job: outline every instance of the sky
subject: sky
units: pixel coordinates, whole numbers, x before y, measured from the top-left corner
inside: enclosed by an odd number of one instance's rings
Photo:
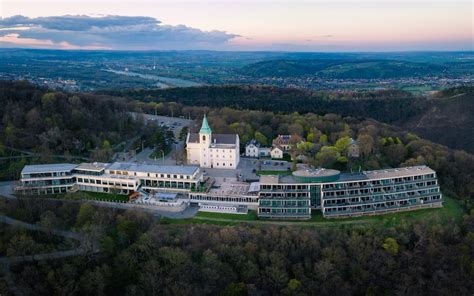
[[[115,0],[83,1],[69,0],[0,0],[0,47],[23,47],[69,49],[152,50],[187,50],[191,49],[226,50],[311,51],[333,52],[376,51],[474,50],[474,0],[440,0],[436,1],[420,0],[348,0],[344,1],[334,0],[287,0],[244,0],[238,1],[222,0],[218,1],[180,0],[141,0],[131,1]]]

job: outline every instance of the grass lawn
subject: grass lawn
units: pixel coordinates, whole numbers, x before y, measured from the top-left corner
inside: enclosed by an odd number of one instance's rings
[[[211,224],[223,226],[234,226],[244,222],[252,224],[289,225],[314,226],[325,227],[360,225],[366,224],[371,225],[377,225],[385,227],[392,227],[404,222],[413,223],[424,220],[441,222],[451,220],[455,220],[459,221],[462,219],[463,209],[458,201],[444,196],[444,206],[441,208],[431,208],[423,209],[379,215],[348,218],[336,218],[328,219],[323,217],[321,211],[313,211],[311,219],[307,220],[281,220],[259,219],[255,211],[251,211],[246,215],[219,213],[199,212],[194,218],[186,219],[170,219],[164,218],[160,219],[160,223],[167,224]]]
[[[127,202],[128,201],[128,197],[127,195],[115,194],[106,193],[96,192],[84,192],[86,195],[90,197],[90,199],[98,200],[117,201],[123,201]]]
[[[79,200],[83,199],[90,200],[109,201],[116,202],[127,202],[128,200],[128,196],[126,195],[116,194],[112,194],[99,192],[95,192],[81,191],[82,192],[69,193],[66,195],[61,195],[58,197],[65,197],[68,199],[75,199]]]
[[[216,219],[229,219],[247,221],[256,220],[258,219],[257,212],[252,210],[249,210],[247,214],[235,214],[225,213],[205,212],[199,211],[196,216],[197,217],[207,218]]]

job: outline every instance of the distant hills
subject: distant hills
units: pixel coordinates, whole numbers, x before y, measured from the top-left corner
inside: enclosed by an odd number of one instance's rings
[[[239,84],[244,85],[269,85],[284,88],[294,88],[318,90],[373,90],[391,88],[403,89],[422,94],[435,90],[462,85],[466,85],[474,81],[474,52],[402,52],[380,53],[308,53],[286,52],[235,52],[199,51],[76,51],[17,49],[0,49],[0,80],[28,80],[38,85],[70,91],[87,91],[142,88],[147,89],[172,86],[189,86],[194,84],[215,85]]]
[[[270,76],[283,77],[292,77],[309,76],[322,78],[345,79],[382,79],[408,77],[415,77],[440,74],[444,72],[451,71],[446,65],[440,65],[429,63],[419,63],[406,61],[365,59],[360,60],[354,59],[299,59],[297,60],[282,59],[276,60],[263,61],[251,64],[244,67],[240,70],[241,73],[258,77],[266,77]]]

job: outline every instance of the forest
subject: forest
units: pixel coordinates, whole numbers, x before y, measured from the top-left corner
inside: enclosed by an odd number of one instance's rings
[[[211,86],[145,90],[141,89],[135,90],[119,90],[103,91],[97,93],[129,98],[143,101],[166,102],[175,102],[191,106],[205,106],[213,108],[227,107],[232,108],[279,112],[294,112],[305,113],[309,112],[323,115],[327,113],[333,113],[345,116],[372,118],[384,122],[390,123],[406,119],[421,113],[428,103],[424,98],[414,96],[410,93],[398,90],[365,91],[357,92],[337,92],[315,91],[265,86],[249,86],[227,85],[225,86]]]
[[[87,160],[106,161],[110,160],[115,151],[119,151],[131,140],[135,140],[130,147],[140,147],[141,140],[147,145],[162,145],[166,136],[166,131],[156,125],[145,125],[143,119],[133,119],[128,113],[130,105],[127,99],[81,93],[70,93],[53,91],[35,86],[25,81],[15,82],[0,81],[0,156],[8,159],[0,161],[0,179],[16,178],[20,169],[29,161],[47,162],[60,161],[83,161]],[[21,158],[22,155],[32,156],[39,155],[39,158]],[[17,161],[8,161],[9,157]]]
[[[211,225],[168,225],[156,220],[148,213],[130,210],[125,211],[83,204],[41,199],[0,200],[0,210],[9,216],[29,222],[56,226],[83,234],[91,241],[99,241],[101,252],[84,256],[11,265],[11,274],[16,290],[25,295],[289,295],[471,295],[474,288],[474,211],[449,219],[434,218],[413,222],[403,220],[396,223],[386,220],[367,225],[354,223],[346,226],[312,227],[290,226],[241,224],[237,226],[226,227]],[[15,247],[25,253],[38,248],[36,244],[45,244],[16,234]],[[4,278],[0,278],[0,292],[7,294]],[[10,233],[0,232],[3,241]]]

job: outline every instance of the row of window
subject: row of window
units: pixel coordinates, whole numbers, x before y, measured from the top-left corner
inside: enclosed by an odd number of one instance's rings
[[[418,189],[420,187],[428,187],[436,185],[436,181],[430,181],[428,182],[420,183],[404,185],[389,186],[381,187],[370,188],[356,189],[347,190],[331,191],[325,191],[324,196],[328,197],[351,196],[356,195],[360,195],[374,193],[388,193],[402,191]]]
[[[76,180],[80,183],[91,184],[103,185],[110,186],[115,186],[128,187],[133,188],[135,184],[133,183],[120,183],[112,181],[102,180],[91,179],[83,178],[79,178]]]
[[[147,177],[166,178],[171,179],[169,178],[178,179],[191,179],[191,177],[190,175],[170,174],[165,174],[161,173],[161,174],[156,173],[156,174],[151,173],[147,173]],[[113,175],[129,175],[129,172],[127,171],[116,171],[112,170],[108,172]],[[137,176],[137,172],[133,172],[133,176]],[[131,172],[130,175],[132,175]]]
[[[306,208],[300,209],[277,209],[263,208],[259,208],[259,214],[270,214],[279,215],[292,214],[307,215],[310,213],[310,209]]]
[[[305,201],[287,200],[282,201],[276,200],[262,200],[262,198],[259,202],[260,207],[261,206],[278,207],[308,207],[309,205],[309,201]]]
[[[309,194],[308,192],[299,192],[287,193],[289,192],[281,193],[273,193],[269,192],[267,193],[263,192],[265,193],[260,193],[260,197],[265,198],[306,198],[310,195]]]
[[[73,174],[69,171],[65,172],[54,172],[40,173],[22,174],[22,178],[36,178],[53,177],[59,177],[66,176],[70,176]]]
[[[207,201],[228,202],[249,203],[257,203],[259,198],[255,197],[222,197],[218,196],[198,195],[190,195],[190,200],[201,201]]]
[[[63,185],[74,184],[75,182],[76,181],[72,178],[67,178],[69,179],[65,179],[45,180],[25,181],[22,182],[23,187],[24,186],[32,186],[30,187],[37,186],[54,186]]]
[[[53,188],[44,188],[36,189],[22,190],[21,193],[27,195],[50,194],[54,194],[65,193],[68,191],[68,187],[55,187]]]
[[[436,177],[435,174],[426,174],[424,175],[418,175],[414,176],[404,177],[389,179],[374,180],[340,183],[336,183],[324,184],[322,188],[329,190],[334,189],[356,188],[369,186],[392,185],[406,183],[415,181],[432,179]]]
[[[382,203],[371,204],[355,206],[341,207],[328,208],[324,208],[324,213],[346,213],[362,211],[367,211],[380,210],[400,207],[409,206],[420,205],[426,202],[435,202],[441,200],[441,195],[432,195],[434,196],[425,197],[418,199],[413,199],[398,201],[390,201]]]
[[[260,188],[264,190],[275,190],[273,191],[281,190],[285,191],[296,190],[306,190],[308,189],[308,185],[269,185],[261,184]]]

